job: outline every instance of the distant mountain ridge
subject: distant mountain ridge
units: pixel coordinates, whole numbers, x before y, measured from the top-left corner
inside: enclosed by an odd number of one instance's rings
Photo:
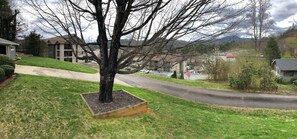
[[[250,41],[253,39],[249,38],[242,38],[235,35],[236,36],[227,36],[219,39],[215,39],[208,42],[206,44],[216,45],[218,44],[222,44],[230,42],[235,42],[246,41]],[[165,49],[174,49],[181,48],[185,46],[190,43],[190,42],[182,40],[170,40],[166,46],[165,45]],[[133,41],[124,39],[122,41],[121,39],[121,44],[126,45],[138,45],[142,43],[140,42],[139,42],[132,40]],[[100,47],[97,45],[92,46],[98,49]]]
[[[212,44],[220,44],[229,42],[233,42],[248,41],[252,41],[252,39],[250,38],[244,38],[234,35],[230,36],[228,36],[218,39],[213,40],[211,43]]]

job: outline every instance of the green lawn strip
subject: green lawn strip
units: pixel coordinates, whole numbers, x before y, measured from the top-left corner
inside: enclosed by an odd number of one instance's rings
[[[150,78],[161,80],[175,83],[180,84],[191,86],[210,89],[229,90],[233,90],[229,87],[228,83],[224,82],[210,82],[206,80],[184,80],[172,78],[150,74],[138,73],[135,74]]]
[[[244,109],[213,106],[186,101],[151,91],[143,89],[115,85],[115,89],[124,89],[139,97],[148,101],[149,106],[155,114],[147,114],[139,116],[99,120],[93,119],[87,107],[80,97],[80,93],[93,92],[98,90],[98,83],[64,79],[37,76],[23,75],[18,75],[16,80],[4,88],[0,90],[0,136],[4,138],[103,138],[297,138],[297,111],[291,111],[260,109]]]
[[[78,72],[91,73],[97,73],[98,71],[92,68],[82,65],[75,63],[68,62],[56,60],[56,59],[40,57],[36,57],[35,56],[31,57],[22,57],[21,60],[17,61],[17,64],[22,65],[36,66],[50,68],[60,69],[74,71]]]

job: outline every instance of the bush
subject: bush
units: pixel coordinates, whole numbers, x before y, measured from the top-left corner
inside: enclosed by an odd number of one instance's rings
[[[297,87],[297,80],[295,80],[291,83]]]
[[[5,72],[1,67],[0,69],[0,82],[2,82],[6,79]]]
[[[292,82],[293,88],[296,92],[297,88],[297,80],[295,80]]]
[[[246,64],[245,66],[244,64],[240,73],[235,75],[231,75],[229,78],[229,84],[230,86],[235,88],[237,89],[241,89],[243,90],[249,88],[249,87],[252,82],[252,77],[254,72],[252,64]]]
[[[261,67],[263,68],[258,69],[258,76],[260,79],[260,83],[259,87],[261,90],[268,91],[276,91],[278,87],[276,83],[276,80],[274,75],[271,71],[271,67],[267,65],[265,66]]]
[[[5,55],[0,54],[0,65],[11,65],[9,66],[15,67],[15,62],[7,56]]]
[[[267,65],[262,65],[262,66],[257,68],[257,67],[253,65],[248,63],[249,64],[243,65],[243,66],[240,73],[233,75],[229,77],[229,85],[234,88],[239,89],[245,90],[246,89],[262,90],[265,91],[275,91],[279,88],[278,87],[276,83],[275,78],[269,66]]]
[[[216,81],[226,81],[228,80],[228,76],[230,69],[230,63],[226,62],[221,59],[217,58],[216,57],[213,61],[213,59],[209,59],[207,60],[207,64],[205,66],[206,73],[208,74],[208,78],[211,80]]]
[[[15,68],[10,65],[0,65],[0,69],[1,67],[4,71],[7,78],[11,77],[14,73]]]
[[[177,78],[177,72],[175,70],[171,76],[171,78]]]

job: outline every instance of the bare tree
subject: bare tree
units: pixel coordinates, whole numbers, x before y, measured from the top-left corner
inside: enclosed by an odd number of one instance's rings
[[[263,36],[267,33],[272,26],[273,25],[273,21],[270,17],[268,10],[270,7],[270,0],[249,0],[250,7],[249,10],[248,17],[252,26],[251,33],[250,33],[254,41],[254,46],[257,51],[261,46]]]
[[[174,40],[183,39],[189,40],[189,45],[205,41],[223,34],[231,30],[237,25],[242,12],[239,2],[229,2],[222,0],[65,0],[61,2],[54,1],[50,2],[43,0],[26,0],[26,3],[30,5],[32,14],[38,15],[40,23],[39,26],[46,32],[61,36],[65,34],[72,36],[76,35],[83,39],[78,42],[76,38],[71,41],[76,41],[88,55],[88,57],[82,57],[92,59],[100,65],[100,92],[99,100],[104,103],[112,102],[112,90],[116,73],[122,73],[122,74],[135,72],[146,66],[150,59],[159,54],[167,54],[170,49]],[[96,24],[97,40],[100,50],[100,54],[96,55],[84,40],[84,31],[91,27],[93,28]],[[126,71],[121,69],[136,63],[140,65],[131,71]]]

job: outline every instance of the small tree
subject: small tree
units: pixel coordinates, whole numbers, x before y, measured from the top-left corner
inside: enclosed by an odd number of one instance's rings
[[[267,32],[268,34],[269,28],[270,30],[274,23],[274,22],[270,17],[270,15],[268,11],[271,6],[270,1],[271,0],[249,0],[250,5],[248,14],[247,15],[247,20],[248,18],[250,25],[251,23],[251,27],[252,28],[248,29],[248,33],[252,36],[254,43],[255,50],[259,50],[261,46],[263,35],[264,37]]]
[[[26,48],[26,53],[32,54],[32,55],[36,56],[40,56],[40,48],[45,46],[46,44],[45,42],[41,40],[41,35],[36,33],[35,31],[31,31],[29,35],[25,37],[25,40],[23,46],[24,44],[24,48]]]
[[[175,70],[171,76],[171,78],[177,78],[177,72]]]
[[[270,37],[266,48],[265,50],[265,54],[268,61],[270,65],[274,59],[278,59],[281,58],[281,53],[278,46],[276,39],[274,37]]]
[[[228,80],[228,76],[230,69],[230,65],[226,62],[221,59],[217,58],[213,59],[208,59],[205,67],[206,73],[208,74],[208,78],[211,80],[218,81],[224,81]]]

